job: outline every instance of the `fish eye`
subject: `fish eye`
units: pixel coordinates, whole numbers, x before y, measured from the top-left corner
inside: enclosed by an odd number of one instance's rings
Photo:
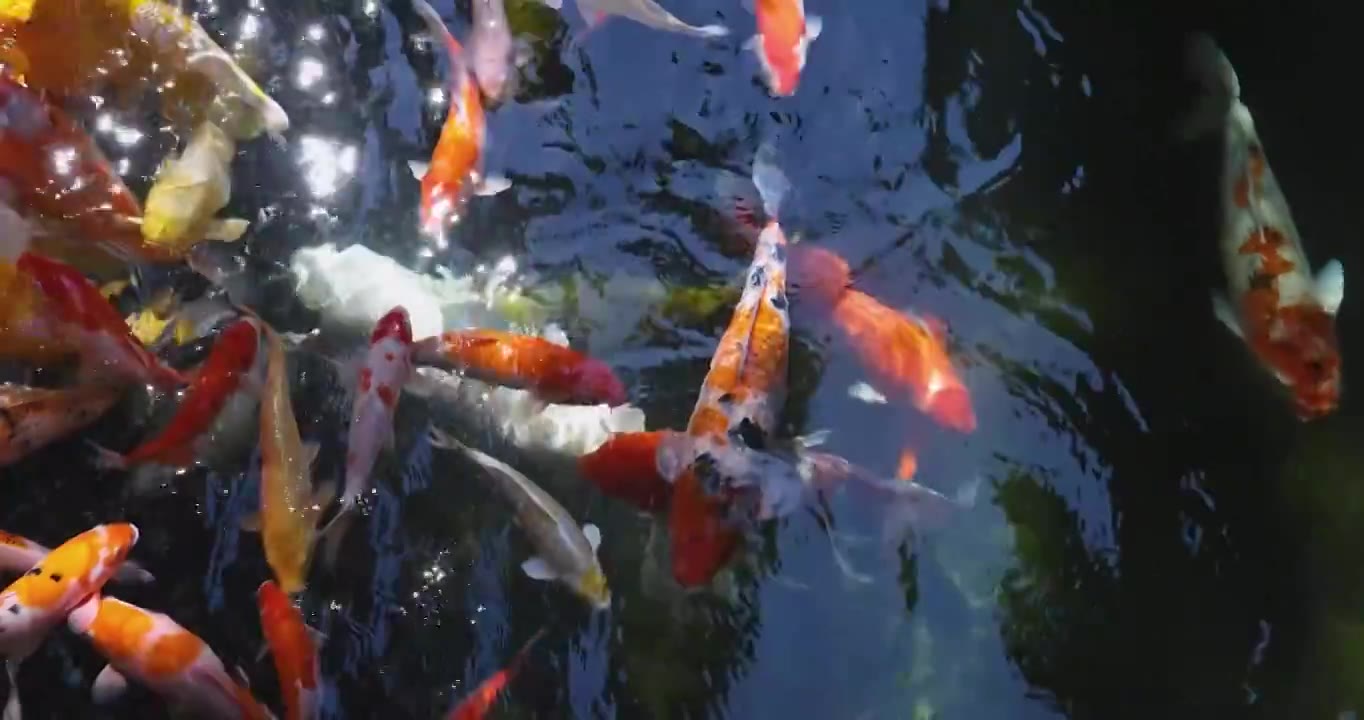
[[[53,573],[48,577],[54,582],[61,582],[63,575],[60,573]]]

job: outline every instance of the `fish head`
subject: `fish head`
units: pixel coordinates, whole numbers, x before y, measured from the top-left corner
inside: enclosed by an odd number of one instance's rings
[[[1289,390],[1297,415],[1304,421],[1319,418],[1332,413],[1338,405],[1341,387],[1341,359],[1333,318],[1324,308],[1308,305],[1297,305],[1280,309],[1271,328],[1268,352],[1262,353],[1279,379]]]
[[[580,362],[560,367],[548,384],[555,395],[561,395],[572,401],[596,404],[604,403],[613,407],[625,404],[629,399],[624,385],[608,364],[595,359],[587,358]]]
[[[591,604],[595,610],[604,610],[609,608],[611,604],[611,594],[605,574],[600,565],[595,562],[589,568],[580,575],[575,584],[575,588],[579,594]]]
[[[62,619],[72,608],[92,595],[96,595],[120,567],[138,537],[138,529],[127,522],[97,526],[75,536],[56,548],[0,594],[0,644],[6,636],[33,632],[33,628]]]
[[[410,346],[413,342],[413,335],[409,315],[406,309],[398,305],[386,313],[377,323],[374,328],[370,340],[372,346],[386,339],[394,339],[406,346]]]

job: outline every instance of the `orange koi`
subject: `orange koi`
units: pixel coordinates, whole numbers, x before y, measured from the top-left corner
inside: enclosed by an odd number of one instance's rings
[[[78,343],[88,372],[98,375],[106,374],[120,380],[145,383],[163,388],[174,388],[186,381],[181,373],[165,365],[133,336],[124,320],[93,283],[74,267],[27,251],[18,260],[15,267],[36,282],[59,332],[69,335]]]
[[[316,717],[319,711],[319,682],[320,670],[316,637],[318,633],[306,624],[291,600],[274,582],[267,580],[258,588],[257,597],[263,630],[274,660],[286,709],[285,720],[309,720]]]
[[[822,32],[822,19],[815,15],[806,16],[803,0],[745,0],[749,4],[756,2],[758,33],[747,42],[745,47],[755,53],[761,64],[768,87],[774,95],[789,96],[795,93],[798,86],[801,72],[805,65],[809,46]]]
[[[1231,63],[1210,37],[1199,35],[1191,43],[1190,64],[1206,87],[1202,106],[1189,123],[1188,136],[1216,128],[1223,135],[1224,147],[1221,186],[1222,222],[1220,244],[1231,300],[1216,292],[1213,298],[1214,315],[1247,343],[1261,364],[1289,391],[1297,416],[1304,421],[1329,415],[1337,408],[1341,389],[1341,357],[1335,330],[1335,317],[1344,295],[1344,268],[1338,260],[1327,261],[1314,278],[1287,201],[1267,161],[1251,112],[1241,101],[1239,80]]]
[[[66,619],[69,613],[88,598],[97,594],[118,571],[139,536],[138,529],[131,523],[114,523],[94,527],[71,538],[46,555],[22,576],[0,593],[0,654],[5,657],[11,693],[4,710],[4,717],[21,717],[20,696],[16,680],[19,664],[36,650],[51,630]]]
[[[672,491],[671,482],[659,468],[659,450],[664,438],[672,435],[675,431],[651,431],[614,434],[597,449],[580,457],[578,461],[578,472],[606,495],[629,502],[642,510],[653,512],[665,510]]]
[[[483,329],[447,332],[418,342],[414,348],[414,362],[460,372],[467,376],[487,383],[528,390],[543,402],[559,404],[605,404],[616,406],[626,404],[628,398],[624,385],[606,363],[540,337]]]
[[[53,550],[32,540],[16,534],[0,531],[0,572],[18,573],[25,572],[43,560]],[[111,579],[116,582],[135,583],[143,584],[152,582],[154,578],[152,574],[132,560],[125,560]]]
[[[150,611],[120,600],[94,594],[71,612],[67,621],[71,630],[89,640],[108,663],[97,676],[92,687],[92,695],[97,703],[109,702],[122,694],[130,677],[155,691],[180,712],[196,717],[226,720],[262,720],[273,717],[249,692],[230,677],[223,663],[201,638],[181,626],[165,614]]]
[[[262,462],[260,485],[260,513],[243,524],[247,529],[261,531],[267,560],[283,590],[290,594],[301,592],[305,587],[316,531],[317,518],[335,493],[328,485],[314,494],[312,489],[311,466],[317,451],[317,445],[303,447],[290,397],[286,358],[282,339],[272,329],[266,328],[268,347],[267,375],[260,410],[260,443]]]
[[[490,710],[502,692],[523,666],[532,647],[546,632],[542,628],[530,638],[517,653],[506,667],[484,681],[471,695],[460,702],[447,716],[447,720],[482,720]]]
[[[11,464],[95,421],[111,408],[123,392],[123,388],[111,385],[88,385],[59,389],[37,388],[11,384],[0,384],[0,467]]]
[[[434,38],[444,43],[454,77],[450,83],[450,109],[429,163],[409,163],[413,173],[421,182],[420,217],[422,232],[433,238],[442,238],[446,227],[456,223],[471,195],[494,195],[509,187],[511,182],[501,177],[484,177],[482,173],[483,148],[486,142],[486,122],[478,85],[466,66],[462,46],[449,32],[439,14],[423,0],[413,0],[413,8],[421,18]]]
[[[236,321],[219,335],[209,355],[197,372],[170,421],[161,433],[123,455],[97,447],[96,465],[102,468],[125,469],[139,464],[150,463],[177,468],[189,467],[216,442],[214,430],[218,420],[230,406],[256,403],[258,398],[265,357],[260,350],[260,337],[255,320],[248,318]],[[239,413],[231,412],[234,421]]]

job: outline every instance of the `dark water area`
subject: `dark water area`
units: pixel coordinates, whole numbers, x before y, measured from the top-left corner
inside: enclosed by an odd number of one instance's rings
[[[1354,93],[1354,32],[1341,3],[940,2],[928,0],[807,1],[824,22],[795,98],[769,98],[742,43],[754,22],[737,0],[673,0],[666,7],[688,22],[729,24],[732,37],[702,42],[615,19],[568,51],[581,20],[569,1],[562,15],[527,0],[508,0],[512,24],[536,52],[514,99],[489,112],[489,167],[514,180],[510,192],[477,201],[442,256],[422,259],[409,161],[429,156],[445,109],[426,100],[445,63],[411,40],[420,27],[407,4],[354,2],[220,3],[200,8],[204,25],[228,48],[248,15],[260,18],[246,67],[292,116],[287,151],[262,139],[241,145],[227,212],[254,220],[246,249],[264,285],[257,308],[282,331],[308,332],[318,319],[295,301],[279,270],[300,246],[362,243],[413,268],[434,261],[463,267],[511,254],[546,283],[573,273],[659,278],[668,289],[734,287],[748,262],[717,181],[746,174],[757,147],[771,140],[794,187],[782,224],[850,261],[858,287],[888,304],[944,318],[980,422],[974,434],[951,433],[903,405],[865,405],[847,393],[865,372],[837,337],[797,305],[787,434],[832,430],[827,449],[888,474],[905,443],[920,448],[920,481],[947,493],[980,476],[980,500],[943,529],[890,553],[875,541],[851,544],[848,558],[872,583],[849,582],[835,564],[824,528],[807,512],[782,520],[715,589],[688,595],[671,586],[653,548],[665,526],[578,483],[545,482],[575,517],[603,527],[602,560],[616,597],[611,612],[592,615],[564,590],[526,579],[517,566],[529,551],[506,510],[467,470],[425,443],[420,402],[403,403],[396,458],[381,461],[373,512],[354,531],[337,574],[314,573],[302,608],[322,633],[327,718],[437,718],[543,626],[549,631],[494,717],[685,717],[882,719],[1208,717],[1335,718],[1364,704],[1364,584],[1358,562],[1364,456],[1354,378],[1364,375],[1361,307],[1348,288],[1363,261],[1354,211],[1364,190],[1356,115],[1343,106]],[[1334,417],[1302,425],[1239,341],[1213,319],[1208,293],[1225,285],[1216,252],[1218,142],[1179,143],[1172,132],[1195,90],[1183,72],[1185,35],[1210,31],[1231,58],[1314,267],[1339,257],[1348,280],[1339,320],[1346,391]],[[0,527],[52,544],[96,523],[129,518],[144,533],[133,555],[159,577],[155,585],[110,590],[199,632],[229,665],[242,665],[260,697],[279,707],[273,668],[265,658],[253,593],[269,572],[257,539],[237,526],[256,504],[257,472],[187,474],[173,494],[128,498],[116,476],[92,470],[77,438],[0,474]],[[730,310],[727,304],[679,319],[656,311],[607,354],[654,428],[682,427]],[[158,717],[164,705],[144,692],[98,710],[86,700],[100,662],[84,643],[60,631],[22,669],[28,717]],[[318,476],[340,471],[347,411],[323,364],[306,361],[294,395],[304,436],[325,443]],[[179,133],[148,115],[129,121],[147,135],[134,149],[96,135],[139,196]],[[881,530],[877,509],[842,496],[829,507],[840,533],[874,539]],[[123,417],[109,417],[86,436],[122,448],[139,436]],[[559,319],[576,345],[607,329],[571,315]],[[459,38],[468,30],[468,4],[435,1]]]

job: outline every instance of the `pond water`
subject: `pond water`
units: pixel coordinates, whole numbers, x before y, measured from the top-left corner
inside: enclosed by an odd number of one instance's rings
[[[262,278],[303,246],[363,244],[412,267],[490,263],[509,254],[546,285],[571,277],[659,279],[667,291],[733,289],[748,262],[718,188],[770,140],[793,187],[782,225],[851,262],[857,287],[891,305],[944,318],[979,420],[974,434],[945,431],[908,406],[863,404],[847,392],[864,371],[840,339],[798,306],[785,434],[831,430],[826,449],[888,474],[905,443],[920,448],[919,480],[946,493],[979,476],[979,501],[945,527],[893,552],[876,542],[849,542],[847,559],[873,582],[850,582],[836,563],[823,525],[809,512],[786,518],[711,590],[686,595],[670,585],[651,519],[574,481],[537,477],[577,517],[603,527],[602,558],[616,596],[611,612],[593,615],[565,591],[526,579],[516,566],[528,551],[504,507],[467,470],[430,451],[418,402],[403,405],[397,460],[381,462],[373,511],[358,527],[337,574],[315,574],[302,607],[324,634],[325,717],[434,718],[452,706],[541,626],[549,631],[495,713],[500,717],[794,718],[1335,717],[1364,702],[1364,575],[1357,565],[1361,420],[1349,387],[1360,368],[1359,306],[1348,294],[1339,319],[1347,391],[1335,416],[1303,425],[1209,307],[1209,291],[1224,284],[1216,255],[1217,143],[1178,144],[1171,128],[1192,100],[1181,53],[1188,31],[1211,31],[1231,58],[1314,265],[1339,257],[1349,277],[1360,266],[1359,230],[1348,214],[1364,190],[1355,114],[1340,106],[1352,93],[1351,30],[1334,3],[1185,3],[949,2],[942,0],[807,1],[824,20],[796,97],[770,98],[743,43],[755,23],[737,0],[675,0],[666,6],[688,22],[729,24],[733,36],[705,42],[614,19],[571,50],[568,39],[584,25],[569,1],[562,15],[529,0],[507,0],[513,27],[534,50],[514,99],[489,112],[489,166],[514,180],[508,193],[475,202],[447,252],[422,258],[409,162],[429,156],[445,106],[429,99],[445,64],[413,38],[420,26],[405,2],[221,2],[199,6],[203,24],[227,47],[250,25],[248,68],[292,116],[287,150],[260,139],[240,146],[229,213],[254,220],[247,248]],[[144,532],[134,554],[159,580],[118,594],[198,631],[226,662],[243,666],[261,698],[278,705],[272,665],[263,657],[253,592],[270,573],[257,541],[237,528],[255,503],[256,473],[190,473],[175,493],[129,499],[114,476],[92,471],[77,439],[0,473],[0,527],[53,543],[95,523],[127,517]],[[730,309],[729,301],[636,315],[598,309],[556,317],[573,339],[621,371],[650,428],[683,427]],[[29,717],[148,717],[164,711],[146,692],[97,711],[85,698],[99,663],[85,644],[62,634],[23,667]],[[129,110],[119,120],[143,135],[126,145],[113,130],[95,135],[139,195],[183,129]],[[346,411],[320,369],[295,394],[304,435],[329,443],[318,473],[337,473]],[[259,310],[282,330],[307,333],[318,321],[277,281],[257,296]],[[881,530],[878,509],[841,496],[829,508],[840,535],[875,539]],[[468,31],[468,3],[433,1],[459,38]],[[136,435],[112,419],[85,436],[120,447]]]

